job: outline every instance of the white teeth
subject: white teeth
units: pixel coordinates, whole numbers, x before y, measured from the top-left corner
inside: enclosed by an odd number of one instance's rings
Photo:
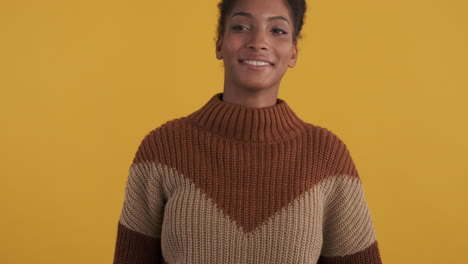
[[[261,61],[256,61],[246,60],[243,62],[248,64],[255,65],[270,65],[269,63]]]

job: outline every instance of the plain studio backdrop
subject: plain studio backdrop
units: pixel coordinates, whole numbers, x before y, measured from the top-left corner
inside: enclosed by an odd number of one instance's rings
[[[0,263],[12,264],[27,263],[112,263],[118,220],[122,207],[128,170],[140,142],[148,132],[169,120],[187,115],[200,108],[215,93],[223,90],[223,70],[221,61],[215,59],[214,41],[217,19],[217,0],[203,1],[114,1],[41,1],[1,0],[0,5],[0,150],[2,178],[0,232]],[[308,9],[296,67],[289,70],[281,85],[279,94],[304,121],[329,128],[346,143],[359,172],[375,226],[383,261],[388,264],[467,263],[468,209],[468,106],[468,2],[463,0],[327,1],[308,1]]]

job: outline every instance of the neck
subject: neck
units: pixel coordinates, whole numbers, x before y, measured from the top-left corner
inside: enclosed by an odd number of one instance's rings
[[[290,138],[304,131],[306,127],[306,123],[301,120],[292,110],[284,100],[277,98],[275,104],[265,107],[254,108],[227,102],[224,101],[223,93],[218,93],[211,98],[202,108],[187,117],[196,125],[210,132],[224,137],[247,142],[272,142],[285,139]]]
[[[235,82],[229,80],[228,76],[225,76],[224,88],[223,95],[223,101],[228,103],[235,104],[250,108],[259,108],[272,106],[277,104],[277,99],[279,88],[279,83],[275,83],[270,86],[266,87],[258,88],[258,86],[254,87],[247,87]]]

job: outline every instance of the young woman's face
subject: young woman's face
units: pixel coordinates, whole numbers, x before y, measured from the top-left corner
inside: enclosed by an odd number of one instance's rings
[[[293,21],[289,9],[285,0],[238,0],[233,9],[226,17],[224,36],[217,41],[216,50],[217,59],[224,59],[225,77],[225,82],[236,87],[242,87],[250,89],[262,89],[274,87],[279,87],[280,82],[288,67],[294,67],[297,59],[297,47],[293,40]]]

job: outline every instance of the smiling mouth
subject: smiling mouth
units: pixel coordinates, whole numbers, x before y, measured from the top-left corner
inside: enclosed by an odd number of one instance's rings
[[[246,60],[242,62],[244,63],[257,66],[268,65],[269,65],[271,64],[266,62],[260,61],[254,61],[250,60]]]
[[[257,60],[248,60],[240,59],[239,62],[250,65],[255,66],[273,66],[274,64],[269,62]]]

